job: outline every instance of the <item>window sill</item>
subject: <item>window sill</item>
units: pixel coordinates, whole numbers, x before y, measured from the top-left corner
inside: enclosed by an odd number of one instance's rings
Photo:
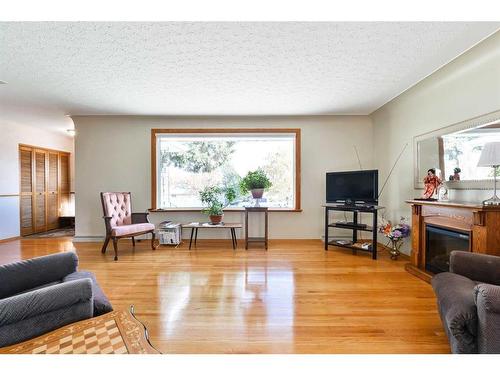
[[[186,208],[168,208],[166,209],[148,209],[148,211],[152,213],[173,212],[201,212],[201,207],[200,209],[194,208],[196,209]],[[269,208],[268,212],[302,212],[302,209],[284,208],[279,208],[273,207],[275,208]],[[227,208],[223,211],[228,212],[243,212],[246,210],[243,208]]]

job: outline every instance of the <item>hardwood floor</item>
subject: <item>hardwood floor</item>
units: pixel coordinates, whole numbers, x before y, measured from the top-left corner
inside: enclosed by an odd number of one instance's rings
[[[232,252],[230,241],[200,241],[197,248],[189,251],[186,244],[177,249],[163,246],[152,252],[147,241],[138,243],[134,252],[130,241],[120,241],[120,260],[114,263],[111,250],[105,256],[100,253],[100,243],[72,243],[70,238],[50,239],[21,239],[0,244],[0,264],[56,252],[76,250],[80,259],[80,268],[94,272],[100,284],[116,309],[126,309],[131,304],[135,305],[137,317],[149,328],[152,343],[164,353],[449,353],[449,347],[437,313],[435,298],[430,285],[404,271],[405,258],[393,262],[383,249],[375,262],[365,252],[354,256],[350,250],[340,248],[325,252],[321,242],[316,240],[272,241],[268,252],[256,248],[245,251],[240,240],[238,251]]]

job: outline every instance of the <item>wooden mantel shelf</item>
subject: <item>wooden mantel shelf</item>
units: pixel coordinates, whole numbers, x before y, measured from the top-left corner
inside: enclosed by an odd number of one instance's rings
[[[433,275],[425,270],[426,242],[426,226],[431,225],[445,228],[469,234],[469,251],[474,252],[500,256],[500,207],[484,206],[478,203],[454,201],[439,201],[407,200],[406,202],[412,206],[412,231],[411,238],[412,242],[411,261],[406,267],[409,272],[428,282]]]
[[[435,206],[454,207],[461,207],[477,209],[492,209],[488,206],[484,206],[480,203],[457,201],[450,200],[448,201],[435,201],[415,200],[406,200],[406,204],[407,203],[414,205],[431,205]],[[500,210],[500,208],[497,209]]]

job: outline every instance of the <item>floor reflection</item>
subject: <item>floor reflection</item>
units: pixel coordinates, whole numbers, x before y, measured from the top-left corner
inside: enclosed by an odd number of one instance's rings
[[[75,251],[71,238],[47,239],[40,239],[23,239],[23,241],[12,241],[0,243],[0,264],[6,264],[24,259],[47,255],[59,252]]]
[[[249,265],[245,260],[236,270],[234,266],[223,271],[218,267],[214,269],[192,269],[188,272],[175,272],[158,275],[160,314],[164,318],[161,323],[161,330],[167,340],[181,340],[192,339],[193,344],[197,341],[204,341],[207,337],[227,343],[229,351],[234,346],[238,350],[244,350],[245,343],[257,337],[279,339],[281,350],[287,350],[282,345],[293,347],[294,301],[294,279],[292,270],[275,268],[269,271],[267,266]],[[196,323],[201,320],[205,323],[201,326]]]
[[[246,310],[244,314],[247,332],[250,336],[255,333],[255,330],[260,330],[259,335],[265,332],[269,337],[279,337],[282,342],[293,343],[293,327],[295,311],[294,304],[294,281],[293,272],[288,270],[275,269],[269,273],[267,266],[259,267],[246,265],[244,275],[245,294],[244,297]]]
[[[169,337],[175,335],[175,330],[177,326],[176,322],[180,321],[181,317],[188,306],[190,301],[191,289],[191,274],[186,272],[178,272],[167,275],[160,275],[158,285],[159,286],[158,290],[160,294],[167,294],[163,299],[160,295],[161,306],[161,310],[167,318],[163,326],[165,334]]]

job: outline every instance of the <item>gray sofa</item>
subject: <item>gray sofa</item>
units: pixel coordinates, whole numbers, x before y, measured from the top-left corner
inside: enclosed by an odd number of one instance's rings
[[[437,297],[438,309],[453,353],[500,353],[500,257],[475,253],[459,251],[452,251],[450,259],[450,272],[439,273],[433,277],[431,282]]]
[[[0,266],[0,347],[6,346],[21,342],[61,327],[68,324],[112,311],[112,307],[108,300],[97,283],[93,274],[85,271],[77,271],[78,258],[74,252],[67,252],[35,258]]]

